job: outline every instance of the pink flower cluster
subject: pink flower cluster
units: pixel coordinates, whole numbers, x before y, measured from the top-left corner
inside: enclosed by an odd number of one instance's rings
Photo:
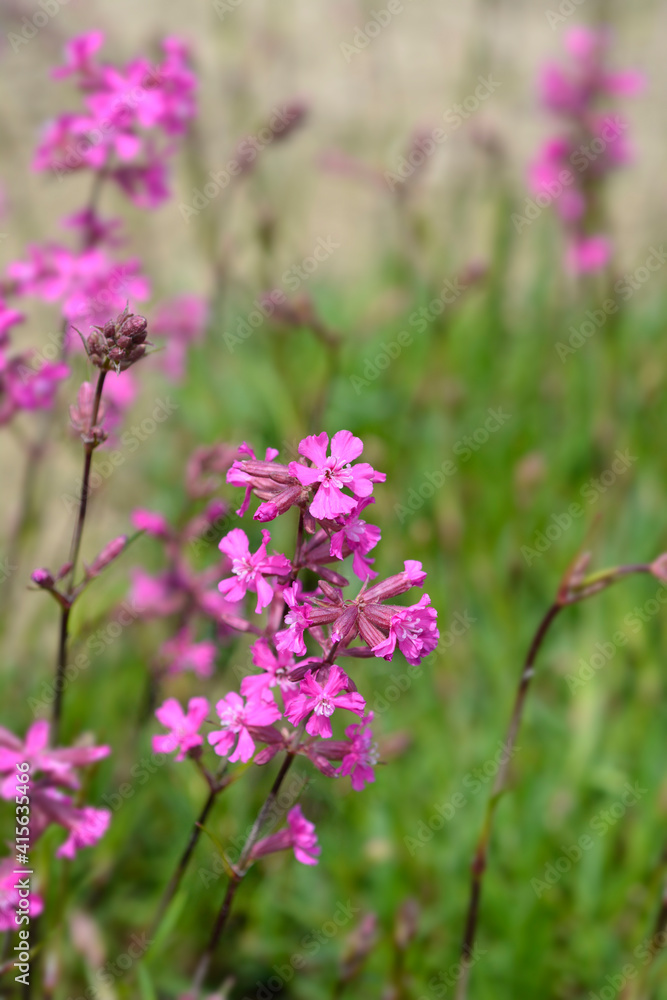
[[[576,274],[598,271],[607,266],[611,255],[611,245],[608,237],[599,227],[599,184],[609,172],[627,163],[632,158],[626,136],[627,124],[618,114],[600,110],[600,104],[609,98],[637,95],[643,84],[643,77],[637,72],[609,72],[604,65],[609,42],[609,31],[576,26],[566,34],[566,46],[570,59],[569,67],[550,64],[544,68],[541,81],[542,104],[563,121],[563,130],[546,142],[529,170],[529,183],[538,200],[542,198],[545,204],[553,202],[566,232],[566,263],[569,270]]]
[[[56,240],[28,246],[24,258],[9,262],[1,289],[5,299],[35,299],[60,308],[64,334],[58,351],[48,345],[48,362],[35,365],[29,352],[7,358],[8,331],[25,317],[0,298],[0,423],[6,423],[18,410],[51,408],[58,382],[69,373],[63,362],[70,347],[81,347],[78,331],[86,333],[91,326],[103,327],[111,315],[133,310],[151,295],[150,284],[137,257],[119,258],[116,251],[123,244],[121,219],[103,219],[97,208],[104,183],[115,182],[135,204],[153,209],[168,197],[168,163],[196,112],[196,80],[188,64],[187,45],[173,37],[163,41],[164,59],[156,66],[143,56],[120,68],[97,59],[104,39],[100,31],[92,31],[67,43],[65,65],[54,71],[55,78],[73,77],[82,95],[83,109],[61,115],[47,125],[32,165],[36,171],[52,170],[60,177],[72,171],[87,169],[95,175],[90,205],[64,219],[62,224],[76,236],[74,248]],[[166,339],[165,369],[170,378],[182,377],[186,347],[201,336],[206,320],[206,305],[200,297],[185,294],[161,305],[156,318],[156,334]],[[107,432],[134,400],[137,390],[132,374],[111,374],[106,385]]]
[[[224,599],[235,603],[234,613],[220,615],[226,626],[259,636],[251,647],[252,662],[260,671],[243,677],[240,693],[232,691],[216,702],[214,722],[205,699],[192,698],[186,713],[174,699],[168,699],[157,712],[158,719],[170,732],[154,738],[154,748],[198,758],[203,752],[202,724],[212,725],[205,738],[216,754],[234,762],[265,764],[281,751],[303,755],[321,772],[329,777],[349,776],[354,791],[375,780],[373,768],[378,759],[365,699],[338,660],[375,656],[390,660],[398,650],[414,665],[438,646],[437,614],[426,594],[409,606],[389,602],[424,583],[426,575],[418,561],[407,560],[402,571],[370,586],[371,571],[366,553],[378,543],[381,531],[358,516],[371,503],[374,484],[386,478],[367,463],[355,463],[363,451],[363,443],[348,431],[339,431],[330,442],[326,433],[305,438],[297,449],[303,460],[281,465],[273,448],[259,461],[247,444],[242,445],[226,476],[228,482],[247,491],[240,512],[245,513],[254,494],[261,500],[254,519],[266,522],[296,506],[300,518],[294,557],[270,551],[271,533],[262,528],[260,545],[254,549],[242,528],[232,528],[218,545],[227,558],[227,573],[218,585]],[[251,859],[293,846],[297,859],[307,864],[317,863],[314,830],[297,807],[289,813],[287,827],[256,843]],[[350,582],[330,565],[348,559],[362,583],[355,596],[344,594]],[[333,720],[344,711],[361,720],[346,727],[344,736],[334,739]],[[142,514],[145,529],[166,536],[167,526]],[[298,576],[304,569],[319,579],[316,588],[307,592]],[[253,595],[254,615],[263,615],[261,627],[253,623],[253,611],[244,608],[248,593]]]
[[[153,208],[168,197],[167,160],[175,148],[175,139],[183,135],[196,112],[195,94],[196,80],[188,64],[187,46],[179,39],[167,37],[162,44],[165,59],[155,67],[145,58],[137,58],[122,68],[98,61],[98,54],[104,42],[104,35],[98,30],[73,38],[66,46],[67,63],[53,72],[55,79],[72,76],[83,97],[83,109],[63,114],[47,125],[33,163],[34,170],[52,170],[60,176],[73,170],[90,169],[112,178],[138,206]]]
[[[49,749],[49,724],[39,720],[30,727],[23,742],[8,730],[0,727],[0,797],[13,802],[19,792],[17,788],[17,764],[29,762],[29,824],[30,844],[34,843],[51,824],[62,825],[68,836],[55,853],[57,857],[71,859],[79,849],[94,845],[104,834],[109,824],[111,814],[108,810],[76,805],[72,794],[80,791],[80,784],[77,769],[94,763],[110,755],[109,746],[82,746]],[[0,921],[5,904],[1,894],[8,889],[2,884],[0,888]]]

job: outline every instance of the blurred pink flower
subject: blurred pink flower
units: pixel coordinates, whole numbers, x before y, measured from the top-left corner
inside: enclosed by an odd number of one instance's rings
[[[17,882],[22,878],[21,874],[15,874],[16,864],[11,857],[0,861],[0,932],[16,932],[18,928],[16,919],[20,900]],[[28,913],[31,919],[37,918],[43,910],[43,899],[31,889],[28,899]]]
[[[164,753],[171,753],[178,749],[176,760],[180,761],[184,759],[189,750],[202,744],[204,738],[199,734],[199,730],[209,711],[209,705],[207,699],[200,697],[196,697],[189,700],[187,713],[184,713],[182,707],[176,699],[172,698],[167,699],[155,712],[158,721],[171,731],[167,734],[154,735],[152,742],[154,751]]]
[[[202,297],[190,294],[186,294],[161,302],[151,323],[151,336],[166,338],[164,359],[164,368],[168,376],[176,381],[182,380],[185,372],[185,363],[188,347],[202,338],[208,319],[208,304]]]
[[[603,269],[611,258],[611,245],[609,239],[602,235],[576,237],[568,246],[566,260],[568,268],[573,274],[585,274]]]
[[[241,693],[249,699],[260,700],[268,694],[271,698],[270,690],[277,685],[283,692],[298,692],[298,686],[289,680],[289,673],[294,664],[294,660],[289,651],[280,651],[276,654],[271,648],[267,639],[261,636],[251,648],[252,659],[254,664],[262,669],[263,673],[259,674],[252,674],[244,677],[241,683]]]
[[[160,650],[160,657],[165,663],[169,674],[177,674],[187,670],[191,670],[200,677],[204,678],[212,676],[217,649],[215,643],[209,640],[199,641],[194,641],[191,628],[185,625],[175,636],[163,643]]]
[[[256,553],[250,554],[248,538],[243,530],[236,528],[229,532],[219,543],[219,549],[231,559],[233,577],[222,580],[219,585],[220,592],[232,603],[242,600],[248,590],[257,593],[256,613],[260,613],[262,609],[270,604],[274,593],[273,588],[266,578],[268,576],[287,576],[291,571],[291,562],[283,555],[267,556],[266,546],[270,541],[270,532],[264,528],[262,532],[262,542]]]
[[[271,853],[292,848],[294,852],[296,860],[307,865],[314,865],[318,863],[317,856],[321,853],[321,849],[318,845],[314,824],[310,822],[303,816],[300,806],[296,805],[288,813],[287,818],[288,826],[274,834],[268,836],[257,842],[252,851],[251,855],[252,861]]]
[[[268,726],[281,718],[281,713],[275,703],[269,703],[265,700],[249,700],[244,705],[244,700],[237,692],[232,692],[216,703],[216,707],[222,728],[209,734],[207,739],[218,755],[227,756],[232,747],[236,743],[236,750],[228,758],[230,762],[240,761],[244,763],[251,759],[255,751],[255,744],[252,730]]]
[[[361,512],[370,504],[374,502],[373,498],[368,497],[358,502],[355,508],[349,515],[338,518],[338,523],[342,525],[339,530],[332,533],[330,537],[330,554],[339,559],[344,559],[347,553],[353,553],[353,570],[359,579],[365,580],[376,577],[377,573],[371,569],[372,559],[367,558],[367,553],[378,544],[381,537],[381,531],[377,526],[368,524],[360,518]]]
[[[276,647],[279,652],[290,652],[303,656],[306,652],[306,645],[303,637],[305,629],[312,626],[311,609],[309,604],[299,605],[302,593],[302,586],[299,580],[283,590],[283,597],[289,609],[283,620],[288,627],[276,633],[275,638]]]
[[[336,773],[345,776],[350,776],[352,788],[356,791],[362,791],[366,784],[375,782],[375,775],[373,769],[378,759],[377,749],[373,743],[373,732],[368,724],[373,718],[373,712],[369,712],[359,723],[348,726],[345,731],[350,743],[342,759],[341,764]]]

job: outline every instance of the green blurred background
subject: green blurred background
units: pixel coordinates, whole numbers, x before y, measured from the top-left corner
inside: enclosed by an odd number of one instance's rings
[[[307,870],[282,854],[255,867],[241,891],[210,985],[232,973],[231,998],[251,997],[298,952],[306,966],[270,994],[310,1000],[334,996],[411,998],[451,996],[467,900],[470,861],[491,783],[484,769],[502,741],[525,650],[566,569],[582,545],[592,549],[597,567],[652,559],[667,546],[665,527],[665,268],[622,301],[613,281],[641,266],[665,236],[663,4],[607,5],[604,14],[617,30],[612,62],[645,70],[650,86],[628,107],[637,161],[611,179],[607,201],[615,248],[614,274],[576,284],[563,273],[561,233],[550,210],[518,234],[511,217],[525,208],[525,164],[554,124],[538,109],[535,76],[544,58],[560,56],[564,28],[601,16],[591,0],[553,29],[546,14],[558,3],[414,1],[349,64],[340,49],[382,4],[243,1],[221,18],[210,3],[70,3],[18,54],[5,41],[29,6],[5,0],[1,14],[2,179],[7,193],[2,262],[22,256],[25,243],[56,231],[58,217],[81,204],[88,191],[76,176],[62,185],[27,171],[40,122],[64,107],[68,89],[47,77],[65,39],[83,29],[102,26],[109,36],[105,55],[125,61],[172,32],[190,39],[200,80],[201,116],[179,166],[174,199],[156,214],[133,213],[107,192],[103,209],[124,215],[156,297],[193,290],[211,297],[214,310],[205,343],[191,350],[186,381],[175,389],[147,366],[128,427],[168,396],[179,408],[98,490],[84,540],[84,559],[128,527],[131,508],[144,505],[178,519],[187,507],[182,470],[197,444],[243,440],[290,455],[305,432],[347,428],[364,439],[366,459],[388,474],[371,514],[383,531],[375,568],[390,575],[408,558],[422,559],[443,634],[460,620],[469,623],[409,680],[405,661],[362,660],[354,675],[375,716],[384,760],[375,783],[359,795],[296,764],[308,784],[300,798],[324,848],[319,867]],[[618,979],[625,965],[639,968],[661,899],[666,835],[664,612],[656,600],[659,582],[648,577],[631,579],[559,617],[543,651],[490,849],[471,998],[634,996]],[[43,838],[38,859],[52,928],[44,949],[64,963],[54,998],[78,997],[91,984],[101,997],[175,997],[184,992],[223,895],[223,879],[201,878],[215,863],[216,847],[205,835],[161,936],[145,961],[102,985],[94,971],[125,952],[132,935],[147,926],[206,792],[190,765],[169,762],[141,783],[130,770],[149,753],[154,724],[140,719],[148,666],[166,627],[135,623],[67,690],[64,737],[91,730],[114,751],[94,772],[88,799],[99,806],[126,781],[133,786],[102,842],[68,866],[52,861],[55,839]],[[30,570],[65,558],[72,516],[62,498],[76,487],[80,452],[63,430],[42,471],[43,515],[24,550],[4,615],[1,723],[21,733],[33,719],[28,701],[52,675],[57,623],[48,600],[25,589]],[[321,153],[337,149],[383,172],[405,155],[414,128],[432,127],[489,73],[502,85],[426,164],[403,197],[322,167]],[[303,262],[321,238],[340,244],[299,288],[342,344],[333,352],[306,326],[289,330],[268,320],[244,341],[231,339],[263,290],[281,285],[286,270]],[[295,97],[310,105],[308,120],[289,139],[264,152],[252,177],[225,190],[186,225],[180,206],[231,158],[236,142]],[[158,543],[143,538],[76,609],[75,633],[86,638],[125,596],[130,565],[161,566]],[[254,770],[220,798],[208,827],[224,843],[250,824],[272,778],[268,768]],[[349,934],[368,911],[378,915],[378,942],[362,972],[340,994],[340,964]],[[215,677],[206,684],[187,674],[168,687],[179,698],[234,690],[247,645],[222,647]],[[2,440],[2,495],[8,532],[14,518],[24,454],[19,434]],[[620,308],[572,355],[556,350],[611,293]],[[408,898],[419,905],[416,935],[401,959],[394,943],[396,914]],[[534,886],[586,833],[594,845],[548,889]],[[45,342],[58,320],[38,308],[20,336],[32,345]],[[574,502],[584,509],[539,555],[525,554]],[[477,279],[437,316],[428,304],[472,267]],[[598,818],[619,802],[627,781],[643,790],[613,825]],[[311,942],[343,904],[356,914],[315,949]],[[646,995],[667,996],[666,963],[655,960]],[[277,551],[289,551],[295,525],[287,517],[273,527]],[[630,455],[626,469],[590,486],[613,467],[617,451]],[[64,429],[71,383],[59,394]],[[449,459],[456,468],[442,483],[438,472]],[[422,324],[413,317],[424,306],[432,317]],[[200,561],[214,561],[216,539]]]

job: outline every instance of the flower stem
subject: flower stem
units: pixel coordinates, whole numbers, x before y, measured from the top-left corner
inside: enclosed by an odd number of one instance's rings
[[[179,887],[190,859],[199,840],[203,826],[212,808],[218,794],[224,786],[211,783],[208,796],[191,832],[190,836],[182,855],[164,893],[150,928],[148,936],[151,941],[156,933]]]
[[[292,765],[297,747],[304,729],[304,722],[297,732],[265,801],[258,814],[242,849],[238,864],[232,871],[223,902],[215,922],[209,942],[198,964],[193,980],[192,992],[197,997],[207,974],[214,954],[227,922],[236,892],[248,870],[248,860],[267,816],[273,805],[283,782]]]
[[[506,787],[510,761],[522,718],[527,695],[534,672],[534,663],[548,631],[562,606],[560,603],[553,603],[544,616],[534,636],[524,663],[504,744],[504,755],[488,802],[482,827],[471,866],[471,887],[461,955],[462,972],[457,986],[457,1000],[466,1000],[467,987],[477,930],[483,878],[487,863],[488,850],[494,817],[498,803]]]
[[[56,674],[53,718],[52,745],[57,746],[59,737],[69,633],[68,632],[70,611],[75,598],[74,591],[74,580],[86,515],[93,453],[96,444],[94,440],[87,440],[84,444],[84,463],[77,520],[70,549],[70,557],[71,567],[67,576],[66,599],[62,605]],[[97,382],[90,425],[91,429],[97,424],[106,372],[100,371]]]
[[[73,582],[80,548],[88,501],[90,476],[92,464],[92,455],[96,444],[91,441],[86,441],[84,448],[84,465],[82,477],[82,485],[77,523],[73,537],[70,552],[70,560],[72,564],[70,572],[70,587]],[[96,387],[91,420],[91,430],[97,423],[103,388],[106,375],[106,371],[102,370],[99,374]]]

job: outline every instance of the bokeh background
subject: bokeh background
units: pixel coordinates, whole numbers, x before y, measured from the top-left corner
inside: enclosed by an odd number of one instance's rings
[[[191,349],[186,380],[174,387],[147,363],[128,425],[152,412],[157,398],[172,398],[177,410],[97,490],[84,541],[84,558],[127,527],[131,508],[144,505],[177,519],[188,505],[183,484],[186,458],[199,443],[246,441],[290,455],[304,433],[347,427],[365,440],[367,459],[388,474],[372,512],[383,533],[375,568],[388,575],[407,558],[422,559],[443,635],[458,621],[468,623],[409,679],[404,662],[363,661],[357,683],[375,712],[384,762],[362,795],[306,772],[302,799],[324,847],[319,867],[307,870],[280,855],[249,875],[212,975],[221,983],[231,973],[230,998],[252,997],[297,952],[307,956],[304,968],[269,994],[312,1000],[333,996],[419,998],[453,995],[473,847],[491,784],[488,771],[503,735],[525,649],[567,566],[584,545],[599,566],[651,559],[665,548],[666,273],[658,269],[577,352],[562,359],[556,348],[606,296],[606,279],[575,281],[563,271],[560,226],[550,210],[518,234],[511,217],[526,206],[526,165],[554,125],[539,107],[536,79],[544,60],[561,56],[566,28],[603,19],[613,26],[612,64],[643,69],[649,83],[639,98],[618,105],[629,118],[635,160],[609,180],[606,203],[614,245],[613,279],[639,268],[666,236],[664,4],[579,3],[555,25],[559,3],[408,1],[385,29],[347,62],[343,49],[382,3],[242,0],[221,15],[210,2],[68,2],[30,42],[14,53],[7,39],[34,6],[3,0],[0,16],[0,177],[5,194],[0,260],[23,257],[26,243],[58,233],[59,218],[87,198],[86,180],[76,175],[61,181],[28,170],[40,127],[75,98],[48,75],[68,37],[96,26],[107,33],[106,57],[124,62],[173,33],[189,40],[200,85],[200,115],[177,164],[173,199],[155,213],[134,212],[110,191],[101,208],[121,215],[153,286],[154,301],[182,291],[204,294],[213,306],[206,339]],[[664,643],[666,622],[654,578],[635,578],[561,615],[544,649],[512,767],[512,789],[499,808],[484,890],[471,996],[578,998],[601,994],[651,936],[662,893],[666,824]],[[100,986],[95,969],[124,952],[131,935],[146,926],[206,792],[196,772],[169,761],[115,811],[108,835],[64,873],[46,837],[37,861],[55,923],[44,949],[62,963],[57,1000],[95,986],[100,997],[175,997],[183,994],[220,902],[224,879],[205,884],[217,847],[205,837],[160,938],[141,966]],[[12,535],[31,424],[28,420],[1,438],[4,549],[18,563],[3,605],[2,724],[21,732],[33,720],[29,701],[52,674],[57,622],[47,598],[26,589],[31,569],[65,559],[73,516],[66,500],[76,487],[81,455],[65,431],[72,381],[59,394],[61,427],[40,476],[40,514],[18,552]],[[136,623],[103,651],[67,693],[66,739],[90,729],[114,751],[97,769],[88,793],[101,805],[149,753],[154,724],[143,717],[147,669],[166,626]],[[341,344],[334,352],[308,328],[263,323],[246,341],[229,341],[258,298],[311,253],[320,238],[339,245],[299,288]],[[228,187],[187,223],[181,207],[232,157],[237,142],[293,100],[308,106],[303,126],[263,152],[252,175]],[[433,128],[489,74],[501,85],[431,158],[398,199],[380,181],[409,149],[415,129]],[[127,594],[130,566],[160,567],[160,548],[146,537],[87,595],[74,620],[80,642],[93,633]],[[270,776],[258,768],[217,804],[210,826],[222,843],[244,831],[265,794]],[[533,885],[621,796],[627,781],[642,788],[638,801],[594,837],[594,847],[543,892]],[[242,642],[221,649],[215,677],[205,685],[188,675],[172,683],[172,694],[220,696],[234,687],[247,654]],[[343,989],[340,975],[349,935],[370,911],[378,915],[378,939],[362,971]],[[475,275],[465,292],[418,333],[408,318],[437,295],[445,280]],[[25,345],[46,344],[59,319],[38,306],[19,335]],[[525,554],[574,501],[585,511],[538,553]],[[315,948],[305,945],[344,904],[355,916]],[[395,943],[405,901],[415,901],[415,930],[404,952]],[[653,961],[645,996],[667,996],[666,964]],[[405,328],[415,336],[385,368],[384,352]],[[457,471],[432,490],[423,487],[450,458]],[[619,452],[630,455],[626,469],[596,486]],[[276,550],[289,550],[292,525],[276,524]],[[490,409],[507,415],[480,445]],[[367,167],[331,168],[344,155]],[[72,890],[58,910],[63,878]],[[632,982],[613,995],[634,996]]]

